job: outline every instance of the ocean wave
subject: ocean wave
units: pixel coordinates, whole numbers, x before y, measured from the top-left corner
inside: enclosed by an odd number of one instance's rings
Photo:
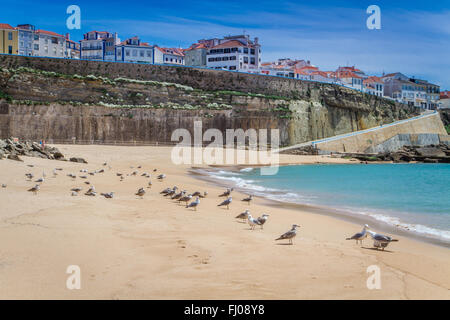
[[[226,181],[234,187],[241,190],[242,192],[251,194],[275,201],[303,205],[315,206],[325,208],[330,207],[320,204],[320,196],[301,194],[295,191],[271,188],[259,185],[253,180],[247,178],[243,178],[242,174],[234,172],[220,170],[208,172],[215,178]],[[378,213],[376,209],[368,208],[338,207],[340,208],[330,208],[332,211],[339,212],[346,214],[362,216],[366,216],[379,222],[385,224],[403,231],[418,234],[425,237],[436,239],[450,244],[450,231],[438,229],[421,224],[408,223],[395,216]],[[240,172],[248,173],[252,170],[244,171]]]

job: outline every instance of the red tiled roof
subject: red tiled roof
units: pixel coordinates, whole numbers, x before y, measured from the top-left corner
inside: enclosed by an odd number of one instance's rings
[[[323,77],[328,78],[328,73],[323,71],[315,71],[311,72],[311,75],[321,75]]]
[[[189,51],[199,49],[205,49],[208,47],[203,43],[194,43],[196,44],[192,44],[189,48],[185,49],[182,50],[184,51]]]
[[[0,23],[0,29],[10,29],[14,30],[14,29],[11,25],[4,23]]]
[[[379,77],[373,76],[371,76],[369,77],[363,81],[364,84],[373,83],[383,83],[382,79]]]
[[[171,54],[181,56],[183,57],[184,55],[181,49],[175,48],[167,48],[157,47],[162,53],[167,54]],[[170,52],[171,51],[173,52]]]
[[[239,41],[237,40],[230,40],[223,43],[212,47],[212,49],[230,48],[233,47],[245,47],[245,45]],[[249,47],[251,47],[250,45]]]
[[[355,78],[360,79],[363,78],[357,75],[353,72],[349,71],[339,71],[335,73],[338,78]]]
[[[40,30],[36,30],[36,33],[38,33],[54,36],[61,37],[65,38],[65,36],[61,35],[51,31],[42,30],[38,29]]]

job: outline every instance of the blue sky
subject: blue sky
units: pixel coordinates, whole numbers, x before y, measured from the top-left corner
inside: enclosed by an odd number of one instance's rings
[[[162,1],[91,1],[77,0],[65,1],[1,0],[0,21],[14,26],[21,23],[32,23],[38,28],[50,30],[63,34],[70,32],[73,40],[81,39],[83,33],[92,30],[118,32],[121,39],[137,35],[144,41],[162,46],[187,47],[198,39],[214,37],[245,32],[260,39],[263,52],[263,62],[285,57],[305,59],[324,70],[334,70],[341,65],[355,65],[367,73],[378,75],[398,71],[439,84],[444,89],[450,89],[450,0],[428,1],[364,1],[333,1],[327,0],[305,1],[238,1],[234,0],[220,1],[180,0]],[[66,9],[71,3],[81,7],[82,29],[74,32],[66,29]],[[381,9],[381,30],[367,30],[367,6],[377,4]]]

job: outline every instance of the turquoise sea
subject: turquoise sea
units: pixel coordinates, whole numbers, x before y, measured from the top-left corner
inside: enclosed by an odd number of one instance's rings
[[[277,175],[267,176],[260,175],[260,170],[248,168],[237,172],[217,171],[213,173],[215,179],[220,179],[248,192],[257,195],[280,201],[317,206],[334,208],[349,213],[366,216],[384,223],[400,227],[409,231],[450,243],[450,164],[398,164],[340,165],[324,164],[322,165],[297,165],[280,167]]]

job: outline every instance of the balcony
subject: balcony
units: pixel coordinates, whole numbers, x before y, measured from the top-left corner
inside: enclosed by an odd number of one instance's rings
[[[93,50],[103,50],[103,47],[101,46],[98,46],[94,47],[82,47],[83,52],[84,51]]]

